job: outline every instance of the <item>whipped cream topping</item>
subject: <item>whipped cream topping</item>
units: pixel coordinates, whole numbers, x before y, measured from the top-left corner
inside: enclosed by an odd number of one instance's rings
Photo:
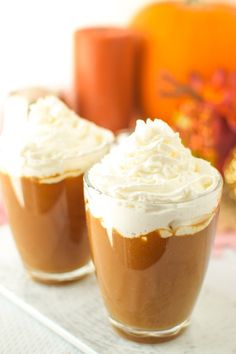
[[[107,151],[113,140],[113,134],[108,130],[101,128],[90,122],[79,117],[62,102],[57,98],[53,96],[48,96],[43,98],[39,98],[36,102],[30,105],[28,114],[21,119],[21,125],[17,124],[17,130],[6,125],[1,138],[0,147],[1,152],[0,163],[1,169],[13,176],[30,176],[43,179],[49,184],[56,175],[59,179],[67,175],[79,174],[87,170],[91,165],[99,160]],[[17,121],[18,117],[16,112],[15,120]]]
[[[162,231],[163,238],[175,234],[185,234],[194,233],[208,224],[218,205],[221,193],[221,177],[217,170],[210,165],[207,161],[194,157],[189,149],[182,144],[179,134],[174,132],[165,122],[157,119],[153,121],[149,119],[145,122],[138,119],[135,132],[114,149],[89,171],[88,177],[89,183],[93,188],[87,187],[88,206],[94,216],[100,218],[107,229],[115,229],[124,236],[129,237],[143,235],[158,229]]]

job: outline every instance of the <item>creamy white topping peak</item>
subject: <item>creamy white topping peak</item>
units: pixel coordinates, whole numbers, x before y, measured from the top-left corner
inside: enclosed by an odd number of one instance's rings
[[[79,117],[62,102],[57,98],[52,95],[47,97],[38,99],[34,104],[30,105],[30,109],[26,119],[22,119],[21,128],[14,132],[12,129],[4,129],[1,141],[1,168],[10,174],[19,176],[30,176],[44,178],[61,174],[79,171],[83,172],[95,162],[99,159],[97,155],[103,156],[105,153],[99,150],[107,149],[107,144],[111,143],[113,139],[113,134],[108,130],[101,128],[90,122]],[[15,120],[19,119],[16,112]]]
[[[103,226],[108,230],[108,235],[112,236],[112,229],[116,230],[125,237],[137,237],[159,229],[162,238],[174,235],[184,235],[196,233],[207,226],[211,220],[219,203],[222,185],[220,175],[217,170],[204,160],[193,157],[190,150],[184,147],[178,134],[173,131],[165,122],[157,119],[153,121],[149,119],[145,122],[138,119],[134,133],[116,147],[98,163],[92,167],[88,174],[88,185],[86,189],[86,197],[88,201],[88,207],[93,216],[101,219]]]
[[[209,163],[204,160],[193,157],[190,150],[185,147],[182,143],[178,133],[176,133],[163,121],[156,119],[153,121],[149,119],[145,122],[141,120],[137,121],[135,132],[116,148],[91,170],[89,177],[92,184],[102,192],[111,196],[132,201],[151,202],[159,202],[186,201],[212,190],[215,188],[219,180],[219,175],[213,167]]]

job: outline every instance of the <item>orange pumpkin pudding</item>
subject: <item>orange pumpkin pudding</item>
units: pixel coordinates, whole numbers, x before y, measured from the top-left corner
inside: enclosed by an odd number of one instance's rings
[[[99,160],[108,150],[113,138],[112,133],[81,118],[67,108],[65,104],[55,97],[51,96],[41,98],[31,105],[28,117],[22,121],[22,130],[15,132],[8,128],[4,130],[1,140],[1,146],[0,177],[10,225],[17,246],[25,266],[32,277],[42,282],[55,283],[77,279],[91,271],[90,257],[84,208],[83,185],[83,174],[91,165]],[[11,138],[15,138],[14,145],[9,143]]]
[[[85,192],[89,238],[98,281],[111,323],[116,327],[133,338],[145,338],[149,340],[173,337],[187,326],[204,278],[214,237],[222,186],[222,180],[219,172],[206,161],[193,157],[189,149],[183,146],[179,137],[167,124],[159,120],[138,121],[135,132],[88,171],[85,176]]]

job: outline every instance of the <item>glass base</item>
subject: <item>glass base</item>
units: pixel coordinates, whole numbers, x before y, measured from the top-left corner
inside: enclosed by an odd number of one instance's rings
[[[152,342],[156,340],[169,340],[175,337],[190,324],[190,319],[188,319],[177,325],[173,327],[167,329],[159,330],[144,330],[136,328],[131,327],[123,324],[115,320],[111,317],[109,317],[109,320],[113,326],[130,339],[135,340],[144,339],[144,340]]]
[[[60,284],[77,280],[93,272],[94,272],[94,267],[92,262],[90,260],[90,262],[83,266],[75,270],[69,272],[61,273],[50,273],[34,270],[28,268],[27,270],[30,276],[35,280],[43,283],[50,284]]]

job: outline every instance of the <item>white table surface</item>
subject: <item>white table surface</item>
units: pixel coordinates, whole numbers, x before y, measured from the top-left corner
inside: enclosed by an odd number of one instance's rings
[[[191,327],[182,335],[173,341],[154,345],[145,345],[133,343],[119,337],[110,327],[106,319],[106,314],[97,289],[94,276],[88,277],[84,280],[70,285],[58,287],[50,287],[37,284],[30,280],[25,273],[15,249],[11,236],[7,227],[0,227],[0,354],[72,354],[77,353],[120,354],[150,354],[154,353],[167,354],[236,354],[236,253],[227,249],[220,257],[212,258],[202,293],[193,315]]]
[[[0,296],[0,354],[32,354],[36,353],[45,354],[69,354],[82,353],[50,330],[38,322],[2,296]]]

